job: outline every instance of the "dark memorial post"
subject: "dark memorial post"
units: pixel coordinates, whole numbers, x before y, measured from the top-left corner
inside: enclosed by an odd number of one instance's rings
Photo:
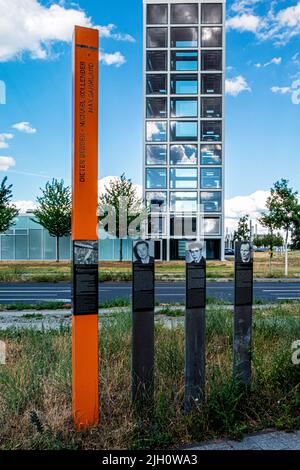
[[[72,188],[72,229],[73,253],[72,305],[73,309],[72,330],[72,389],[73,417],[74,425],[77,430],[97,425],[99,419],[98,362],[98,219],[97,215],[98,197],[98,76],[99,50],[99,30],[76,26],[73,41],[73,165]]]
[[[155,273],[154,250],[154,241],[139,240],[133,242],[133,274],[132,297],[132,307],[133,311],[132,322],[133,326],[132,337],[132,402],[138,405],[149,404],[153,401],[154,383],[154,309],[155,305],[154,286]]]
[[[205,394],[205,319],[206,297],[206,269],[205,246],[205,242],[188,242],[186,245],[186,305],[185,328],[185,411],[188,412],[203,402]]]
[[[253,297],[253,247],[251,242],[247,241],[238,241],[235,245],[235,299],[234,322],[233,360],[234,378],[241,384],[246,386],[250,384],[251,380],[251,359],[252,337],[252,319]]]

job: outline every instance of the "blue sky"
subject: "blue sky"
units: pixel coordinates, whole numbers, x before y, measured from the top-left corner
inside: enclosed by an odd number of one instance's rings
[[[6,104],[0,104],[0,178],[7,174],[14,187],[14,200],[35,200],[40,188],[50,177],[63,178],[69,185],[71,176],[71,33],[75,23],[91,26],[101,26],[100,105],[100,178],[125,173],[136,183],[142,183],[142,0],[111,0],[107,2],[96,0],[59,1],[33,0],[9,0],[0,0],[0,16],[4,26],[0,32],[0,78],[6,85]],[[260,0],[227,1],[227,67],[226,128],[226,199],[250,195],[259,191],[267,191],[278,178],[286,177],[295,189],[300,189],[299,129],[300,112],[300,2],[293,0],[267,2]]]

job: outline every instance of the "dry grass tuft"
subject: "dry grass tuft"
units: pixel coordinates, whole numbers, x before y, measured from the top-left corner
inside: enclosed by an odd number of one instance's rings
[[[0,334],[0,339],[8,343],[8,361],[6,366],[0,366],[0,449],[115,449],[160,448],[177,446],[213,437],[230,436],[241,436],[243,432],[271,428],[291,430],[300,427],[299,400],[300,367],[291,363],[291,343],[300,338],[300,315],[298,305],[279,305],[271,310],[256,312],[254,326],[254,359],[252,389],[245,395],[232,383],[232,319],[230,313],[219,307],[207,313],[207,355],[206,400],[205,406],[188,416],[183,413],[184,383],[184,333],[181,325],[170,331],[159,324],[156,328],[155,406],[153,415],[146,413],[139,418],[132,412],[131,404],[131,319],[129,314],[119,314],[101,323],[100,336],[100,385],[101,421],[99,427],[80,433],[73,432],[71,416],[71,342],[70,331],[64,330],[58,332],[10,331]]]

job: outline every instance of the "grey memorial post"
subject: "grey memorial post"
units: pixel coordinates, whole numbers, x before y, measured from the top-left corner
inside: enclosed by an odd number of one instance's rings
[[[149,403],[153,400],[154,382],[154,308],[155,304],[154,289],[154,274],[155,270],[154,261],[154,241],[137,240],[133,244],[133,275],[132,298],[132,322],[133,326],[132,337],[132,397],[133,403]]]
[[[253,247],[250,241],[240,241],[235,243],[235,299],[234,322],[233,355],[233,360],[234,378],[241,384],[248,386],[251,381],[251,359],[252,337],[252,319],[253,297]]]
[[[205,394],[205,318],[206,296],[206,260],[204,254],[205,250],[205,246],[203,242],[186,243],[186,306],[185,329],[185,411],[188,412],[203,402]]]

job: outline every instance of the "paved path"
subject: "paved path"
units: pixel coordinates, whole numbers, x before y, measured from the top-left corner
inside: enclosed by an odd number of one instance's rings
[[[17,329],[55,330],[58,330],[62,327],[71,327],[72,311],[64,308],[64,310],[44,310],[40,311],[36,310],[10,311],[0,311],[0,331],[5,331],[12,328]],[[184,306],[174,306],[168,308],[174,311],[183,313],[179,316],[171,317],[164,314],[162,307],[156,307],[155,312],[160,314],[155,316],[155,322],[162,322],[167,329],[172,329],[184,324]],[[99,309],[99,322],[101,322],[112,314],[122,312],[130,311],[130,307],[119,307],[107,309]],[[227,310],[229,315],[233,313],[233,306],[227,305],[221,307],[208,305],[207,312],[216,308],[221,308]],[[276,321],[272,317],[268,318],[263,319],[265,325],[267,321],[271,323],[276,322],[277,326],[279,322],[285,323],[287,319],[276,317]],[[275,307],[271,305],[260,305],[254,306],[254,311],[262,309],[271,309]]]
[[[68,303],[71,301],[71,287],[69,283],[50,284],[32,283],[8,284],[0,283],[0,303],[7,304],[20,302],[30,304],[53,301],[62,301]],[[256,282],[254,285],[254,299],[266,302],[270,302],[293,299],[294,300],[300,300],[300,280],[281,282],[268,281]],[[185,300],[185,282],[158,282],[156,285],[156,299],[162,303],[183,303]],[[119,298],[126,299],[131,299],[131,283],[122,282],[124,283],[100,283],[99,288],[100,298],[102,302]],[[234,297],[234,284],[231,282],[208,282],[207,287],[208,297],[226,301],[233,303]]]
[[[199,444],[194,446],[188,447],[184,450],[210,451],[221,450],[251,450],[255,451],[260,450],[265,450],[269,451],[278,450],[300,450],[300,431],[293,433],[277,432],[271,432],[251,435],[246,437],[241,441],[225,440]]]

